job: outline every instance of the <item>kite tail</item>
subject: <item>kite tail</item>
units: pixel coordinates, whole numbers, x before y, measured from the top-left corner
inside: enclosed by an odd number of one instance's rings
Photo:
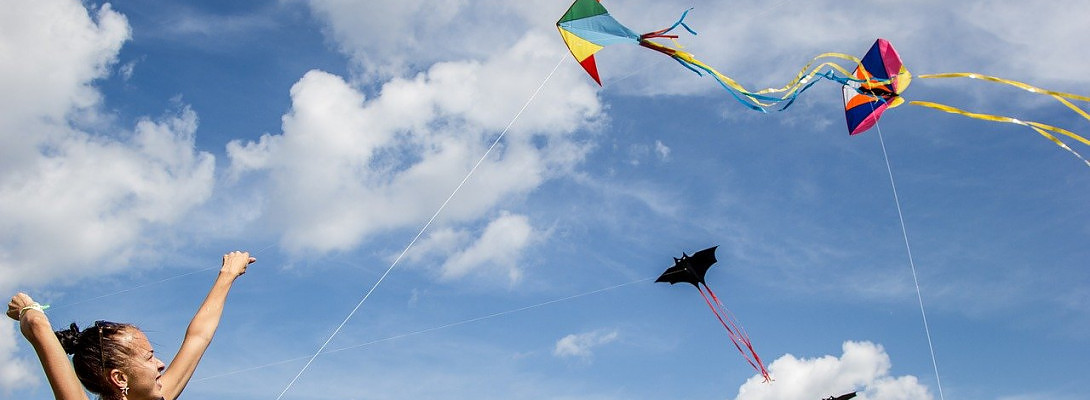
[[[691,54],[680,49],[682,45],[678,44],[676,48],[661,45],[650,40],[656,38],[678,39],[677,35],[666,34],[680,26],[693,35],[698,34],[683,21],[692,7],[683,12],[679,20],[668,28],[642,34],[639,38],[639,45],[654,50],[669,56],[691,71],[702,76],[701,69],[714,77],[721,86],[725,89],[739,102],[752,110],[764,113],[768,112],[762,106],[769,106],[782,100],[777,98],[751,93],[735,81],[696,59]],[[770,101],[770,103],[764,103],[760,100]]]
[[[727,331],[734,345],[742,355],[745,360],[757,371],[761,374],[765,382],[772,382],[771,375],[755,351],[749,338],[745,331],[736,323],[727,309],[722,304],[714,293],[705,283],[704,287],[714,300],[714,304],[699,286],[697,287],[705,301]],[[722,310],[722,314],[718,308],[714,305],[717,303]],[[748,352],[742,349],[741,344],[744,344]]]
[[[745,351],[738,342],[744,342],[740,336],[725,322],[724,318],[716,308],[704,292],[703,289],[698,288],[709,307],[713,312],[727,331],[734,345],[746,361],[756,370],[760,371],[760,369]]]
[[[1028,127],[1077,157],[1090,167],[1089,161],[1058,138],[1055,134],[1066,136],[1084,144],[1090,147],[1090,140],[1065,129],[1033,121],[1024,121],[1010,117],[970,112],[946,105],[923,101],[913,101],[908,103],[931,108],[976,119],[1017,124]],[[974,73],[942,73],[940,74],[926,74],[917,76],[916,78],[923,79],[966,78],[983,80],[1012,86],[1032,93],[1050,96],[1085,119],[1090,121],[1090,114],[1067,99],[1090,102],[1090,97],[1045,89],[1020,82],[1002,78]]]
[[[792,93],[811,79],[820,74],[822,69],[827,67],[844,75],[844,79],[857,80],[849,77],[853,75],[845,68],[834,62],[824,62],[815,67],[812,67],[814,63],[825,58],[837,58],[846,60],[856,64],[860,64],[860,59],[847,54],[830,52],[821,54],[810,60],[798,73],[795,78],[780,88],[767,88],[752,93],[757,94],[784,93],[784,98]],[[832,79],[839,81],[841,79]],[[832,74],[832,71],[827,72]]]
[[[1090,161],[1089,161],[1050,132],[1070,137],[1084,144],[1090,146],[1090,141],[1072,132],[1065,129],[1033,121],[1024,121],[1011,117],[977,113],[967,111],[947,105],[924,101],[911,101],[907,104],[917,105],[981,120],[1010,123],[1025,126],[1030,128],[1051,141],[1058,146],[1071,153],[1077,157],[1090,167]],[[1058,97],[1063,102],[1067,102]]]
[[[748,332],[736,322],[737,320],[731,311],[729,311],[710,288],[705,283],[705,286],[714,303],[718,306],[719,309],[726,318],[725,318],[739,335],[745,344],[752,346],[748,334]]]
[[[757,91],[752,91],[746,88],[733,79],[721,73],[710,66],[695,58],[692,54],[679,49],[662,45],[642,38],[639,45],[652,49],[669,56],[698,75],[703,75],[701,71],[708,73],[739,102],[752,110],[760,112],[768,112],[765,108],[779,104],[784,104],[779,108],[780,112],[791,106],[801,93],[813,86],[816,82],[823,79],[845,84],[849,82],[864,82],[864,80],[853,78],[851,73],[843,67],[833,62],[825,62],[813,67],[813,63],[823,58],[841,58],[858,63],[858,58],[849,55],[838,53],[825,53],[816,57],[807,64],[792,81],[780,88],[769,88]],[[843,76],[837,75],[839,71]],[[825,72],[821,71],[827,68]]]
[[[823,78],[844,83],[850,80],[858,81],[843,67],[833,62],[825,62],[815,67],[811,68],[817,61],[826,58],[838,58],[850,61],[858,65],[861,59],[842,53],[824,53],[815,57],[802,68],[793,81],[780,88],[770,88],[752,92],[733,79],[722,74],[713,68],[698,60],[691,54],[682,50],[680,44],[675,47],[670,47],[653,42],[649,39],[661,38],[674,39],[676,44],[677,35],[667,34],[680,26],[694,35],[698,34],[683,22],[691,8],[683,13],[677,22],[665,29],[642,34],[639,38],[640,45],[670,56],[688,69],[702,76],[702,70],[715,78],[719,84],[739,102],[751,110],[766,113],[766,108],[780,103],[786,103],[779,110],[784,110],[790,106],[802,92],[814,85],[817,79]],[[844,77],[835,76],[834,71],[839,71]],[[825,72],[820,71],[827,67],[831,70]],[[770,95],[783,93],[778,96],[768,96]]]
[[[1012,86],[1034,93],[1090,102],[1090,97],[1063,92],[1054,91],[1037,87],[1024,83],[1007,79],[991,76],[974,73],[941,73],[939,74],[930,74],[918,75],[917,78],[922,79],[962,78],[978,79],[1005,84]],[[1082,114],[1086,117],[1086,113]]]
[[[734,80],[722,74],[696,59],[689,53],[679,49],[673,48],[657,43],[642,38],[638,43],[642,46],[656,51],[671,57],[687,68],[699,75],[704,75],[699,71],[703,70],[713,76],[721,86],[725,89],[740,103],[752,110],[764,113],[767,112],[762,106],[768,106],[775,103],[762,103],[759,98],[764,97],[765,100],[778,101],[776,98],[764,96],[751,96],[746,94],[748,91]],[[739,93],[743,93],[740,97]]]
[[[824,73],[815,75],[811,77],[811,80],[800,89],[784,96],[783,99],[786,103],[778,111],[784,111],[794,103],[798,96],[817,83],[821,79],[812,79],[813,77],[817,77],[838,82],[845,85],[851,78],[838,77],[831,71],[827,71]]]
[[[758,354],[757,354],[747,333],[743,327],[735,321],[738,321],[733,315],[718,298],[709,286],[704,282],[704,286],[715,302],[721,309],[723,314],[735,329],[740,334],[743,341],[746,345],[750,353],[760,368],[760,370],[766,382],[772,381],[771,377]]]
[[[661,38],[671,38],[673,39],[679,37],[676,35],[665,35],[669,32],[679,26],[681,26],[690,33],[694,35],[698,34],[683,22],[687,14],[694,8],[689,8],[683,12],[679,20],[669,27],[661,30],[650,32],[640,35],[640,39]]]
[[[1059,102],[1081,116],[1090,122],[1090,115],[1086,111],[1067,100],[1069,99],[1090,102],[1090,97],[1040,88],[1025,83],[992,76],[985,75],[974,73],[945,73],[941,74],[927,74],[916,76],[920,79],[963,78],[977,79],[1009,85],[1032,93],[1051,96]],[[1085,139],[1075,135],[1075,138],[1086,144],[1090,145],[1090,143]]]

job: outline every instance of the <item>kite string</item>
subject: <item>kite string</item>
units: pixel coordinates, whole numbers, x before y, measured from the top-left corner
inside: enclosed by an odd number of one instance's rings
[[[933,344],[926,315],[917,273],[913,258],[902,211],[901,205],[895,183],[890,162],[880,127],[876,122],[875,126],[877,131],[884,159],[886,164],[897,211],[902,232],[918,300],[933,367],[940,400],[944,399],[938,367]]]
[[[220,266],[213,266],[202,269],[188,272],[172,276],[158,280],[133,286],[117,291],[100,295],[70,303],[59,305],[51,305],[52,309],[62,308],[77,305],[112,296],[128,292],[149,286],[155,285],[172,280],[191,275],[222,267]],[[274,243],[250,254],[255,256],[263,252],[276,245]]]
[[[444,329],[468,324],[524,311],[595,294],[612,290],[655,279],[654,277],[648,277],[610,286],[546,301],[530,305],[489,314],[433,327],[372,340],[362,343],[325,351],[321,354],[330,354],[412,336],[420,335]],[[303,356],[227,372],[219,374],[193,379],[192,382],[198,382],[222,377],[301,360],[308,358],[308,356]]]
[[[280,400],[312,363],[317,356],[322,352],[375,290],[396,266],[418,240],[427,230],[454,197],[488,156],[546,84],[566,58],[568,54],[564,54],[522,107],[494,140],[481,157],[467,173],[462,180],[403,250],[332,333],[311,357],[303,367],[275,399]]]

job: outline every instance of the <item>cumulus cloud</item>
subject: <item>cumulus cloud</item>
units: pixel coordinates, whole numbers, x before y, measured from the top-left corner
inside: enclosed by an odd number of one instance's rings
[[[214,159],[210,154],[194,151],[193,135],[196,125],[196,115],[184,108],[178,114],[159,121],[145,120],[138,123],[129,140],[119,141],[75,131],[64,137],[42,143],[33,163],[9,171],[0,192],[0,268],[5,281],[29,284],[42,283],[61,276],[72,278],[91,274],[77,269],[98,262],[107,265],[95,269],[94,273],[108,273],[123,267],[148,229],[157,224],[170,223],[210,196],[213,180]]]
[[[37,385],[40,382],[29,372],[32,367],[29,362],[24,359],[16,357],[16,329],[14,329],[14,321],[4,318],[0,323],[0,390],[9,391],[20,388]]]
[[[743,1],[726,3],[701,3],[685,20],[700,34],[694,37],[682,31],[680,40],[692,54],[742,83],[757,88],[780,85],[814,55],[830,51],[856,54],[864,52],[877,35],[892,40],[913,69],[938,72],[981,67],[980,60],[992,60],[982,69],[994,74],[1019,76],[1034,81],[1063,79],[1088,82],[1077,67],[1086,63],[1078,41],[1055,41],[1050,38],[1085,36],[1086,28],[1077,18],[1090,12],[1090,5],[1078,0],[1065,0],[1044,10],[1032,5],[997,7],[985,0],[970,0],[953,3],[936,0],[909,2],[883,2],[882,7],[853,14],[839,11],[839,2],[826,0],[802,2]],[[480,58],[509,45],[517,35],[529,29],[556,35],[551,26],[571,2],[547,2],[539,0],[508,2],[497,0],[429,2],[425,0],[410,0],[396,3],[320,0],[307,3],[316,15],[329,25],[330,33],[340,47],[364,72],[399,75],[439,61],[467,57]],[[607,88],[644,94],[678,94],[711,93],[720,90],[710,79],[679,71],[671,60],[641,49],[614,46],[604,51],[597,61]],[[664,28],[685,10],[683,5],[646,0],[605,4],[619,21],[639,32]],[[947,31],[951,40],[935,41],[914,31]],[[397,40],[372,40],[397,31]],[[625,79],[623,86],[609,84],[618,79]],[[722,38],[729,38],[730,45],[724,47]]]
[[[568,4],[538,0],[510,2],[500,0],[450,1],[407,0],[395,2],[365,2],[346,0],[315,0],[308,3],[314,14],[326,22],[341,51],[353,59],[362,72],[367,75],[400,76],[405,72],[450,59],[485,58],[500,49],[508,48],[531,26],[545,32],[563,10]],[[387,37],[395,32],[393,40],[373,40],[379,37]],[[541,9],[555,9],[555,13],[542,13]]]
[[[35,163],[38,144],[65,133],[66,119],[75,111],[91,107],[98,103],[101,94],[91,86],[93,80],[105,76],[108,67],[113,64],[122,45],[131,35],[126,19],[106,5],[90,14],[78,0],[49,0],[25,2],[5,1],[2,6],[6,11],[0,15],[0,56],[4,61],[0,67],[0,100],[0,179],[13,174],[12,169]]]
[[[105,5],[90,13],[79,1],[49,0],[6,7],[0,25],[0,46],[6,54],[19,54],[0,66],[0,85],[10,89],[0,92],[0,289],[104,273],[123,268],[154,225],[171,223],[210,195],[214,164],[212,155],[194,150],[197,115],[186,106],[157,120],[144,118],[132,129],[83,126],[79,121],[108,121],[96,115],[100,94],[91,83],[107,75],[130,31],[125,18]]]
[[[521,252],[533,239],[534,232],[527,217],[520,215],[505,214],[490,222],[478,239],[468,247],[450,257],[444,264],[442,268],[442,276],[449,279],[462,277],[479,270],[504,272],[512,283],[520,278],[522,273],[518,260],[518,256]]]
[[[47,0],[43,1],[3,1],[5,11],[0,17],[0,41],[5,62],[0,63],[0,81],[5,89],[0,94],[0,119],[4,137],[22,133],[9,124],[20,122],[32,123],[43,119],[54,122],[62,122],[74,108],[92,107],[98,102],[100,95],[92,85],[94,79],[105,75],[110,65],[117,60],[118,52],[131,35],[128,21],[107,4],[89,13],[78,0]],[[32,132],[26,137],[37,137],[39,132]]]
[[[593,355],[592,349],[613,342],[620,336],[617,330],[596,330],[594,331],[576,334],[570,334],[558,340],[555,345],[552,355],[562,358],[578,358],[584,360],[589,360]]]
[[[909,375],[896,377],[890,375],[891,363],[889,356],[880,345],[869,342],[846,341],[842,346],[843,354],[839,357],[831,355],[810,359],[800,358],[787,354],[772,362],[768,367],[776,383],[770,385],[763,382],[763,378],[758,375],[750,378],[740,388],[736,400],[752,400],[773,399],[782,400],[826,398],[854,391],[858,392],[857,400],[917,400],[933,398],[927,387],[919,383],[916,377]]]
[[[369,99],[343,78],[323,71],[310,71],[291,88],[292,108],[283,119],[283,134],[266,134],[256,141],[232,141],[228,146],[231,175],[264,174],[268,179],[268,222],[282,234],[281,244],[290,251],[314,250],[319,251],[345,250],[356,246],[363,238],[382,230],[415,227],[426,221],[444,202],[472,169],[473,175],[443,211],[447,223],[479,219],[503,200],[526,193],[550,178],[567,172],[582,160],[589,147],[573,138],[573,132],[597,120],[601,108],[589,85],[561,81],[543,91],[486,160],[473,169],[497,135],[506,128],[548,71],[540,66],[557,54],[541,50],[544,37],[529,35],[513,47],[483,62],[464,61],[440,63],[410,79],[395,78],[385,83],[376,97]]]
[[[489,279],[475,279],[475,281],[485,281],[515,283],[521,278],[525,269],[520,260],[522,252],[545,234],[534,229],[527,216],[505,212],[501,213],[477,233],[470,229],[460,229],[449,227],[435,230],[424,239],[417,242],[408,255],[408,260],[425,263],[432,258],[446,259],[437,267],[440,278],[448,280],[455,280],[470,276]]]
[[[142,118],[133,128],[111,128],[111,118],[99,111],[101,96],[93,82],[109,75],[121,48],[131,35],[127,19],[106,4],[89,10],[79,0],[46,0],[38,1],[3,1],[0,21],[0,75],[0,139],[0,292],[9,293],[15,288],[114,272],[126,267],[155,226],[171,223],[210,196],[214,163],[211,155],[193,149],[198,116],[185,105],[159,119]],[[0,387],[10,390],[36,384],[30,363],[16,356],[16,330],[10,320],[0,325]]]

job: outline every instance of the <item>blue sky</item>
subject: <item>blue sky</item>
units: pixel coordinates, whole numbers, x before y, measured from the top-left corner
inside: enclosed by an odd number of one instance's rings
[[[254,252],[259,261],[235,284],[219,332],[185,394],[187,398],[276,399],[391,265],[393,269],[282,398],[289,399],[816,399],[858,390],[862,399],[933,399],[944,398],[1003,399],[1082,399],[1090,350],[1090,225],[1090,171],[1084,163],[1027,128],[905,106],[886,112],[877,128],[853,138],[845,134],[839,86],[820,82],[786,112],[754,113],[734,101],[710,78],[695,75],[664,56],[635,46],[610,46],[597,56],[604,86],[598,87],[570,57],[553,25],[569,1],[400,1],[110,2],[1,0],[0,38],[0,290],[27,292],[46,304],[55,326],[104,319],[137,323],[168,359],[214,277],[220,255],[237,248]],[[1082,95],[1090,94],[1085,72],[1088,4],[1072,0],[1047,3],[963,1],[870,2],[851,9],[832,1],[660,2],[628,0],[603,3],[617,19],[639,33],[667,27],[686,9],[697,35],[679,38],[687,51],[751,88],[778,86],[823,51],[862,55],[877,36],[891,40],[913,73],[979,72]],[[983,81],[916,79],[904,97],[1060,126],[1087,136],[1089,122],[1049,98]],[[777,381],[764,385],[742,358],[694,289],[651,283],[678,255],[720,245],[708,282],[742,323]],[[15,399],[52,398],[32,350],[9,319],[0,328],[0,393]],[[892,172],[938,364],[937,381],[888,171]],[[473,169],[501,132],[497,146]]]

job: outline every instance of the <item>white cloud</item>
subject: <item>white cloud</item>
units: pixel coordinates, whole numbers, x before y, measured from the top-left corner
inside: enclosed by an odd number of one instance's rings
[[[525,268],[521,261],[523,251],[532,244],[541,240],[547,233],[536,231],[531,225],[528,217],[503,211],[478,233],[465,229],[445,228],[433,230],[429,235],[415,244],[407,256],[407,260],[430,265],[436,263],[439,276],[447,280],[455,280],[470,276],[489,279],[474,279],[478,282],[485,281],[492,283],[515,283],[519,281]],[[431,263],[432,258],[446,259],[444,261]]]
[[[78,0],[46,0],[38,1],[1,1],[0,21],[0,66],[0,131],[0,292],[8,293],[16,287],[62,281],[118,271],[149,241],[155,225],[170,223],[210,196],[214,161],[211,155],[194,151],[194,135],[197,124],[196,114],[186,107],[159,120],[142,119],[132,130],[109,128],[110,117],[98,111],[101,95],[92,83],[107,76],[123,44],[131,37],[127,20],[107,4],[89,12]],[[36,384],[31,364],[15,356],[17,330],[9,320],[0,327],[0,385],[5,391]],[[92,130],[81,123],[95,123]]]
[[[14,321],[4,317],[0,324],[0,390],[9,392],[13,390],[30,386],[36,386],[39,382],[34,375],[30,373],[32,366],[24,359],[16,357],[16,330]]]
[[[619,337],[619,333],[615,330],[596,330],[594,331],[577,334],[570,334],[558,340],[555,345],[552,355],[563,358],[571,358],[575,357],[584,360],[590,359],[593,355],[592,349],[613,342]]]
[[[802,2],[780,1],[749,1],[698,4],[685,21],[699,33],[694,36],[678,28],[678,42],[695,57],[753,90],[784,85],[812,57],[829,51],[860,56],[878,36],[892,40],[913,73],[976,71],[1048,86],[1089,81],[1079,68],[1086,60],[1081,41],[1055,39],[1086,37],[1090,32],[1077,18],[1090,12],[1090,5],[1076,0],[1064,0],[1061,5],[1044,9],[1029,3],[999,7],[985,0],[970,0],[953,3],[931,0],[908,2],[884,2],[880,8],[843,12],[841,3],[827,0]],[[316,15],[329,24],[330,35],[367,77],[376,72],[386,76],[400,76],[442,60],[486,57],[499,48],[505,48],[525,31],[549,34],[555,47],[558,42],[553,24],[571,2],[520,1],[506,2],[496,0],[431,2],[416,0],[395,3],[318,0],[308,3]],[[729,103],[734,101],[711,78],[690,73],[665,56],[634,46],[619,45],[606,47],[596,58],[606,90],[644,95],[667,94],[706,94]],[[668,27],[688,6],[645,0],[603,3],[621,23],[640,33]],[[813,95],[805,97],[795,108],[838,102],[837,97]],[[373,40],[396,31],[397,40]],[[920,32],[943,32],[944,41]],[[1020,101],[1040,100],[1032,96],[1019,96]],[[916,85],[943,85],[934,81]]]
[[[226,37],[232,35],[275,26],[275,22],[267,16],[260,13],[237,15],[221,15],[205,13],[183,3],[169,5],[174,7],[170,20],[166,21],[159,28],[165,30],[164,34],[173,38],[192,36],[197,36],[214,45],[231,45],[233,41],[227,40],[210,40],[219,37]]]
[[[79,1],[50,0],[7,5],[0,24],[0,57],[13,61],[0,64],[0,86],[9,88],[0,93],[0,290],[9,290],[17,284],[27,285],[113,272],[123,267],[150,235],[148,230],[159,224],[171,223],[210,195],[214,162],[211,155],[193,149],[197,115],[186,107],[157,121],[142,119],[132,131],[97,125],[93,134],[75,121],[108,121],[96,111],[101,94],[92,86],[94,80],[105,77],[130,33],[126,19],[105,4],[91,16]]]
[[[130,34],[126,19],[112,10],[108,4],[101,7],[93,16],[76,0],[52,0],[25,2],[7,0],[0,5],[6,11],[0,14],[0,61],[0,87],[5,88],[0,93],[0,144],[0,180],[12,174],[14,168],[35,163],[37,146],[52,137],[66,134],[65,120],[75,110],[93,107],[101,96],[91,85],[92,81],[106,75],[107,68],[116,61],[117,53]]]
[[[659,140],[655,140],[655,152],[659,155],[660,159],[664,161],[669,160],[671,149]]]
[[[759,400],[766,399],[789,400],[809,400],[836,396],[858,390],[857,400],[919,400],[932,398],[928,388],[919,383],[916,377],[910,375],[895,377],[890,375],[891,362],[888,355],[881,346],[870,342],[847,341],[842,345],[843,353],[839,358],[831,355],[810,359],[801,359],[789,354],[783,356],[772,362],[768,367],[775,382],[765,384],[761,376],[755,375],[740,387],[736,400]]]
[[[1087,82],[1083,67],[1090,59],[1084,50],[1085,40],[1056,40],[1056,38],[1085,38],[1090,32],[1082,17],[1090,13],[1090,4],[1076,0],[1064,0],[1050,3],[1048,7],[1038,7],[1026,3],[1027,8],[995,7],[993,3],[980,1],[956,9],[958,16],[967,23],[999,39],[999,46],[987,46],[987,50],[993,50],[997,52],[993,59],[996,68],[1014,67],[1020,76]]]
[[[0,189],[0,270],[4,279],[0,287],[9,287],[16,282],[38,284],[62,277],[72,279],[93,274],[108,273],[123,268],[150,229],[159,224],[170,223],[210,196],[213,180],[214,159],[210,154],[194,152],[193,134],[196,127],[196,115],[185,108],[179,114],[158,122],[147,120],[139,122],[129,141],[123,142],[75,131],[63,138],[43,143],[34,163],[10,171]],[[102,264],[92,271],[82,269],[97,262]]]
[[[548,31],[568,4],[538,0],[507,2],[499,0],[453,1],[404,0],[392,3],[343,0],[315,0],[308,3],[314,14],[328,23],[331,35],[338,43],[342,52],[350,56],[358,67],[367,74],[377,73],[384,76],[401,76],[409,69],[419,69],[440,61],[467,58],[485,58],[512,45],[529,29],[536,27],[538,32]],[[542,13],[542,9],[555,10],[555,16],[548,12]],[[390,38],[381,41],[375,38]]]
[[[0,64],[0,77],[8,89],[1,94],[6,117],[46,116],[55,119],[62,119],[72,106],[83,107],[94,105],[100,96],[91,85],[91,81],[104,75],[108,66],[114,63],[122,44],[130,38],[131,33],[125,17],[115,11],[107,4],[91,13],[76,0],[48,0],[31,2],[3,1],[6,11],[0,18],[0,24],[7,62]]]
[[[527,217],[520,215],[513,215],[505,213],[498,218],[490,222],[478,239],[465,249],[453,255],[443,264],[442,271],[443,278],[450,279],[460,278],[475,272],[496,271],[505,273],[510,282],[517,282],[522,274],[519,256],[524,248],[534,240],[534,231]]]
[[[622,184],[606,179],[600,179],[588,174],[576,176],[576,181],[586,187],[593,188],[608,199],[607,204],[615,204],[620,201],[628,202],[632,201],[658,214],[666,216],[677,216],[681,209],[679,205],[683,203],[679,198],[679,194],[663,189],[658,183],[647,181],[627,182]]]
[[[656,140],[652,145],[642,144],[634,144],[630,146],[629,151],[630,157],[629,164],[636,166],[641,164],[645,158],[651,157],[655,157],[660,161],[665,161],[669,160],[671,149],[659,140]]]
[[[514,116],[546,75],[557,54],[542,49],[543,37],[529,35],[513,47],[484,62],[449,62],[437,64],[411,79],[394,79],[383,85],[377,97],[370,99],[339,76],[319,71],[308,72],[291,90],[293,107],[283,119],[283,133],[248,142],[235,141],[228,144],[232,177],[255,172],[266,173],[269,179],[267,221],[283,234],[281,240],[286,249],[327,251],[351,249],[367,236],[382,230],[419,226],[440,207]],[[541,92],[500,144],[479,167],[442,214],[447,223],[479,219],[504,199],[529,192],[547,179],[564,174],[580,162],[588,147],[574,140],[571,133],[596,121],[601,108],[589,85],[568,82],[574,78],[557,73],[556,82]]]
[[[130,80],[133,76],[135,72],[137,61],[131,61],[124,64],[119,67],[119,74],[122,78],[122,79],[126,81]]]
[[[1061,400],[1077,400],[1085,398],[1081,396],[1072,395],[1061,393],[1057,393],[1046,391],[1046,392],[1012,395],[999,397],[997,400],[1033,400],[1038,399]]]

